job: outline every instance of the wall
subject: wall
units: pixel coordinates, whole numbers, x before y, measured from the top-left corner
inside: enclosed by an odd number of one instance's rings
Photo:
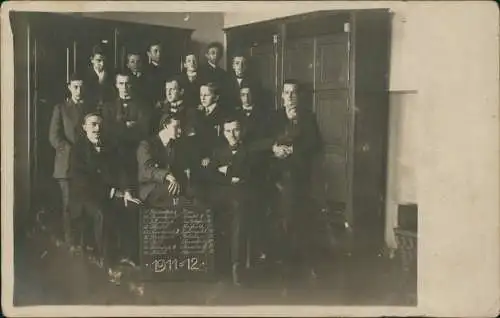
[[[224,43],[223,20],[223,12],[193,12],[189,13],[189,19],[185,22],[186,13],[180,12],[91,12],[84,12],[79,15],[91,18],[96,18],[155,25],[194,29],[192,39],[196,47],[202,55],[204,47],[209,43],[213,41]],[[225,59],[223,59],[222,64]]]

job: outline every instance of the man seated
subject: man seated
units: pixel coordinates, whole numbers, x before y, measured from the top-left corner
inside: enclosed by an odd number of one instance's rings
[[[171,206],[174,198],[183,195],[188,196],[192,195],[190,184],[192,175],[196,174],[196,165],[190,152],[187,145],[181,137],[182,130],[180,121],[176,114],[167,113],[162,116],[160,123],[160,130],[156,135],[147,140],[142,141],[139,145],[137,152],[138,167],[139,173],[139,196],[147,207],[164,208]]]
[[[86,225],[84,220],[92,219],[94,256],[98,266],[103,267],[106,260],[107,267],[111,268],[111,261],[104,252],[110,250],[110,241],[107,234],[111,233],[111,228],[108,224],[113,212],[112,199],[121,196],[126,206],[130,202],[140,204],[139,200],[134,198],[129,190],[130,181],[121,164],[121,155],[117,148],[105,138],[101,138],[103,118],[97,113],[88,113],[83,120],[83,126],[84,136],[77,141],[71,149],[70,162],[70,210],[72,214],[72,222],[80,234]]]
[[[229,251],[232,268],[233,283],[239,286],[241,266],[244,262],[246,255],[246,249],[247,221],[249,204],[252,200],[251,192],[248,183],[250,179],[251,165],[251,159],[242,138],[242,132],[239,119],[235,117],[227,117],[223,124],[223,132],[226,142],[215,149],[212,156],[208,167],[212,177],[212,185],[210,189],[210,203],[214,210],[214,222],[216,234],[216,243],[218,247],[216,251],[216,265],[223,275],[229,260],[226,253]]]

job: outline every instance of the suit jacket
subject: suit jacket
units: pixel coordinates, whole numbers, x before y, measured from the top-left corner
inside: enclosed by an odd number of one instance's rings
[[[93,107],[87,104],[76,104],[71,100],[66,101],[66,102],[59,104],[54,107],[49,130],[49,140],[51,144],[55,149],[55,157],[53,177],[56,178],[68,178],[70,151],[72,146],[80,135],[82,135],[82,120],[86,113],[92,111]]]
[[[167,191],[165,178],[168,174],[172,174],[181,185],[181,194],[185,193],[188,181],[188,177],[185,170],[190,168],[190,179],[196,180],[196,175],[198,167],[190,152],[189,145],[182,139],[170,141],[165,147],[158,135],[145,140],[141,141],[137,150],[139,190],[139,196],[142,200],[146,200],[151,192],[155,190]]]
[[[209,157],[214,149],[216,148],[223,139],[223,124],[226,114],[225,110],[218,104],[213,111],[208,115],[200,108],[196,110],[194,117],[194,126],[195,138],[197,141],[199,152],[203,157]]]
[[[196,78],[191,82],[185,72],[184,72],[179,75],[179,79],[181,83],[181,86],[184,90],[184,94],[183,98],[185,102],[189,105],[197,106],[200,105],[200,89],[201,85],[207,82],[203,75],[198,71]]]
[[[116,97],[115,78],[115,74],[109,70],[105,70],[103,82],[99,84],[99,79],[97,75],[91,66],[87,71],[84,81],[86,88],[86,97],[91,102],[97,106],[101,106],[115,99]]]
[[[260,105],[261,103],[259,99],[260,94],[259,92],[260,86],[259,88],[258,82],[249,76],[243,77],[240,83],[234,73],[227,76],[226,84],[224,90],[226,96],[223,96],[224,102],[230,109],[239,109],[241,106],[240,92],[240,88],[244,86],[249,86],[251,89],[253,98],[255,103]]]
[[[130,177],[126,175],[121,164],[121,154],[118,147],[109,142],[103,140],[100,153],[97,151],[94,146],[85,136],[81,136],[75,144],[71,151],[70,180],[70,198],[71,204],[79,204],[84,203],[93,204],[100,206],[110,195],[111,188],[120,188],[124,190],[128,188],[131,181]]]
[[[240,178],[240,184],[245,184],[249,182],[251,177],[252,165],[251,156],[246,147],[243,143],[232,149],[227,142],[214,149],[211,159],[209,167],[208,167],[212,176],[212,181],[217,185],[226,186],[230,186],[232,178],[236,177]],[[221,173],[218,169],[223,166],[228,166],[226,174]]]
[[[145,70],[141,71],[141,75],[139,77],[135,75],[127,68],[124,72],[129,75],[131,81],[133,94],[134,97],[144,102],[144,106],[152,108],[155,102],[150,90],[149,86],[150,84],[150,80]]]
[[[149,130],[150,113],[148,109],[140,100],[132,99],[124,101],[119,98],[105,105],[102,110],[102,114],[104,119],[104,128],[107,135],[121,146],[129,147],[134,147],[134,153],[139,142],[148,136]],[[128,121],[134,121],[135,125],[131,127],[127,127],[126,122]],[[123,107],[126,103],[127,107]]]
[[[223,69],[221,67],[217,67],[215,68],[210,65],[206,63],[199,66],[199,71],[204,80],[218,84],[221,90],[227,81],[227,72]]]
[[[196,108],[191,104],[186,103],[185,101],[181,101],[181,104],[175,107],[173,107],[167,100],[156,103],[155,112],[152,118],[152,124],[153,132],[156,133],[159,131],[159,126],[161,118],[164,114],[177,114],[181,121],[181,125],[183,134],[188,135],[194,133],[194,129],[196,113]]]
[[[279,145],[293,145],[293,153],[288,157],[284,159],[273,158],[273,169],[278,179],[283,172],[291,174],[293,179],[306,185],[311,176],[312,162],[316,154],[321,151],[322,143],[316,120],[315,115],[310,112],[303,111],[299,112],[297,122],[294,123],[287,118],[282,108],[274,114],[274,118],[272,122],[272,142],[270,146],[275,143]]]
[[[255,151],[259,151],[268,150],[268,146],[260,146],[260,144],[264,138],[268,138],[271,132],[270,123],[270,116],[271,114],[264,109],[259,105],[254,104],[251,111],[244,110],[241,106],[236,111],[237,115],[238,114],[245,132],[244,137],[246,143],[249,149]]]
[[[165,82],[167,79],[167,72],[166,68],[161,65],[157,66],[151,63],[145,67],[145,73],[147,84],[147,94],[150,95],[151,100],[155,103],[164,99],[165,97]]]

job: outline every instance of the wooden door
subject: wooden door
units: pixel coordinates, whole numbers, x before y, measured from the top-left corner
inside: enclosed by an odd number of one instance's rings
[[[278,96],[277,89],[277,56],[275,46],[273,43],[265,43],[263,44],[256,44],[250,48],[250,52],[251,58],[249,68],[252,72],[252,76],[260,81],[261,93],[259,97],[261,103],[267,107],[274,109],[277,107],[277,100]]]
[[[59,201],[57,196],[59,192],[52,177],[55,153],[49,141],[49,130],[53,109],[55,105],[64,101],[69,95],[67,88],[67,80],[73,70],[73,44],[70,32],[61,31],[64,27],[71,29],[66,20],[58,21],[54,17],[44,18],[31,25],[32,32],[31,61],[32,76],[31,77],[32,111],[30,118],[33,157],[32,165],[34,178],[33,183],[35,198],[35,206],[43,206],[56,209]]]
[[[313,97],[314,75],[314,38],[307,37],[309,38],[290,39],[286,39],[283,57],[283,80],[291,79],[298,80],[301,86],[300,104],[312,111],[314,101]]]
[[[324,196],[325,200],[335,207],[345,211],[348,205],[349,196],[348,183],[348,155],[349,144],[348,140],[350,128],[349,123],[349,78],[348,37],[346,33],[314,37],[314,87],[313,91],[314,101],[314,108],[323,142],[323,152],[318,164],[315,176],[316,192]]]

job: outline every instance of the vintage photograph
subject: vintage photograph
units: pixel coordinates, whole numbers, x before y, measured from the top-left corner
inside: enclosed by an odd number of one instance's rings
[[[370,1],[364,6],[316,5],[309,9],[253,12],[169,12],[167,3],[157,12],[44,12],[10,11],[8,16],[14,44],[14,263],[14,306],[57,305],[160,305],[221,306],[264,305],[417,306],[417,268],[418,208],[415,172],[416,126],[412,120],[418,91],[411,81],[392,69],[405,63],[405,22],[410,13],[388,7],[371,8]]]

